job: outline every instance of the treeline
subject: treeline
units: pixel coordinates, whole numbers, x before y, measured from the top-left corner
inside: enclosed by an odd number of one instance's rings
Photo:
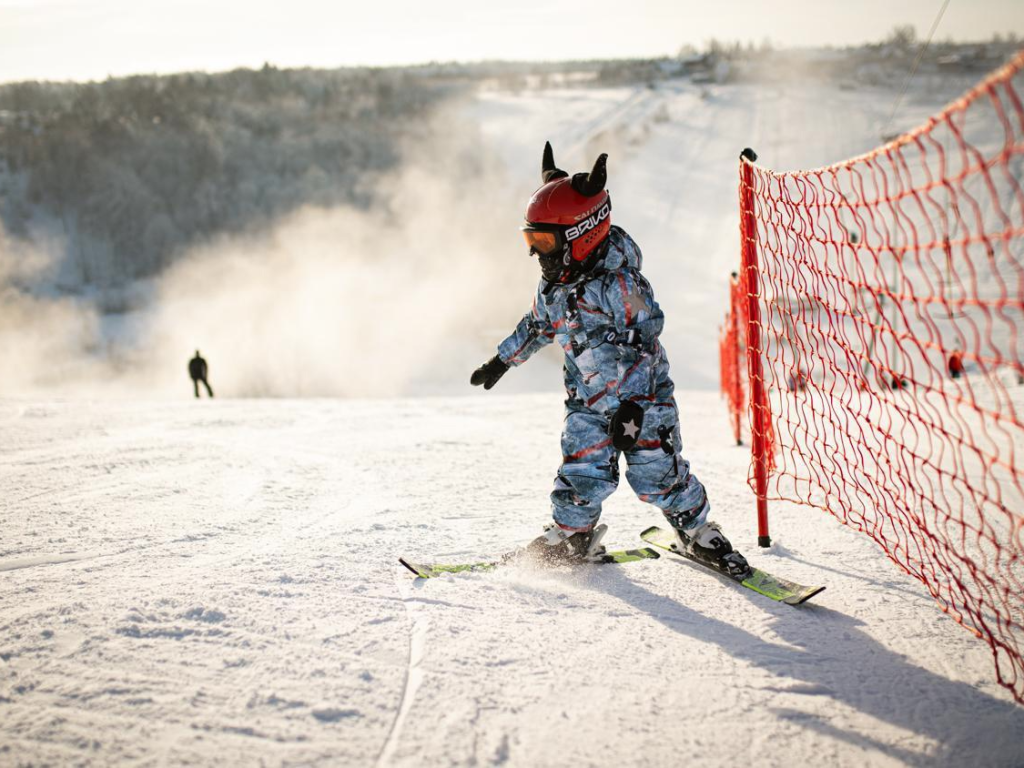
[[[66,237],[68,248],[62,284],[110,286],[157,274],[185,247],[213,235],[254,229],[302,205],[370,204],[373,186],[359,183],[363,176],[395,165],[400,137],[419,126],[444,93],[443,81],[411,70],[383,69],[337,70],[280,70],[268,65],[259,70],[119,78],[93,84],[21,83],[0,86],[0,218],[9,236],[27,238],[54,227]]]

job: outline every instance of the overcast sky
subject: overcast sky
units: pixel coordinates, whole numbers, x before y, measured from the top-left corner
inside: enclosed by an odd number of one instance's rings
[[[109,75],[190,70],[216,71],[270,62],[281,67],[313,66],[384,65],[455,60],[605,58],[672,55],[686,42],[700,47],[710,38],[759,42],[766,38],[780,46],[846,45],[882,39],[897,24],[913,24],[924,38],[943,0],[751,0],[459,0],[279,0],[0,0],[0,82],[29,79],[102,79]],[[1024,37],[1024,0],[951,0],[935,39],[979,40],[1010,32]]]

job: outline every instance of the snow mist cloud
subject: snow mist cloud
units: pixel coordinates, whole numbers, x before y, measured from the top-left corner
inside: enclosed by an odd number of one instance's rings
[[[25,288],[55,269],[61,245],[55,242],[35,242],[33,246],[9,237],[0,226],[0,355],[7,373],[1,380],[0,393],[24,392],[42,388],[51,389],[104,376],[109,364],[97,360],[94,354],[102,345],[99,317],[92,305],[69,297],[54,298],[33,293]]]
[[[16,289],[15,263],[44,270],[50,262],[43,249],[17,251],[10,240],[0,241],[0,277],[6,286],[0,304],[0,351],[19,375],[6,379],[0,391],[10,394],[38,391],[145,396],[192,396],[185,364],[197,348],[210,363],[210,382],[217,396],[388,396],[469,391],[468,378],[527,308],[538,275],[517,231],[530,189],[516,187],[470,128],[451,130],[461,122],[448,113],[406,146],[399,169],[372,180],[375,205],[368,210],[303,208],[263,231],[222,238],[190,251],[156,281],[145,307],[118,318],[102,318],[90,302],[34,297]]]

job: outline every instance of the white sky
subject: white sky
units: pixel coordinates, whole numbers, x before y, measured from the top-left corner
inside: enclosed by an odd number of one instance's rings
[[[284,0],[0,0],[0,82],[29,79],[101,79],[109,75],[190,70],[218,71],[241,66],[257,67],[267,61],[282,67],[404,64],[455,60],[604,58],[673,55],[685,42],[700,46],[710,38],[762,41],[765,37],[782,46],[842,45],[881,40],[895,24],[914,24],[922,38],[931,26],[943,0],[635,0],[336,0]],[[951,0],[935,39],[989,40],[995,32],[1024,35],[1024,0]]]

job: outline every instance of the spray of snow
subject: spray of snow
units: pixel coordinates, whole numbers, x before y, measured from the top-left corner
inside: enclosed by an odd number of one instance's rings
[[[514,238],[516,222],[503,220],[501,212],[516,210],[514,205],[494,203],[504,190],[467,168],[449,176],[415,163],[394,177],[381,180],[389,205],[365,212],[348,209],[299,211],[265,236],[234,238],[200,250],[176,266],[160,281],[155,309],[145,317],[142,333],[157,354],[144,356],[143,369],[154,376],[152,385],[180,379],[184,359],[197,345],[210,362],[216,385],[236,395],[363,396],[404,394],[420,388],[417,383],[441,370],[458,370],[464,380],[486,350],[469,343],[480,317],[502,305],[513,312],[501,284],[510,279],[530,280],[530,264]],[[487,235],[496,231],[508,235],[489,241]]]
[[[156,395],[190,395],[185,363],[197,347],[209,361],[214,389],[233,396],[389,396],[465,384],[472,369],[493,352],[493,346],[526,309],[537,274],[517,232],[523,204],[533,187],[512,187],[501,166],[490,157],[471,127],[453,131],[459,120],[446,113],[408,144],[398,170],[367,181],[377,202],[371,209],[305,207],[263,231],[222,238],[184,255],[152,287],[144,309],[103,319],[90,301],[31,295],[15,287],[28,271],[51,269],[62,244],[30,249],[7,238],[0,240],[0,280],[6,287],[0,300],[0,350],[19,373],[0,384],[0,393],[25,393],[39,390]]]
[[[101,345],[100,320],[94,306],[71,297],[55,297],[35,294],[23,288],[41,275],[54,269],[61,244],[53,241],[35,241],[32,245],[9,237],[0,226],[0,356],[7,372],[0,384],[0,392],[18,392],[39,387],[50,388],[97,377],[106,366],[93,354]]]

